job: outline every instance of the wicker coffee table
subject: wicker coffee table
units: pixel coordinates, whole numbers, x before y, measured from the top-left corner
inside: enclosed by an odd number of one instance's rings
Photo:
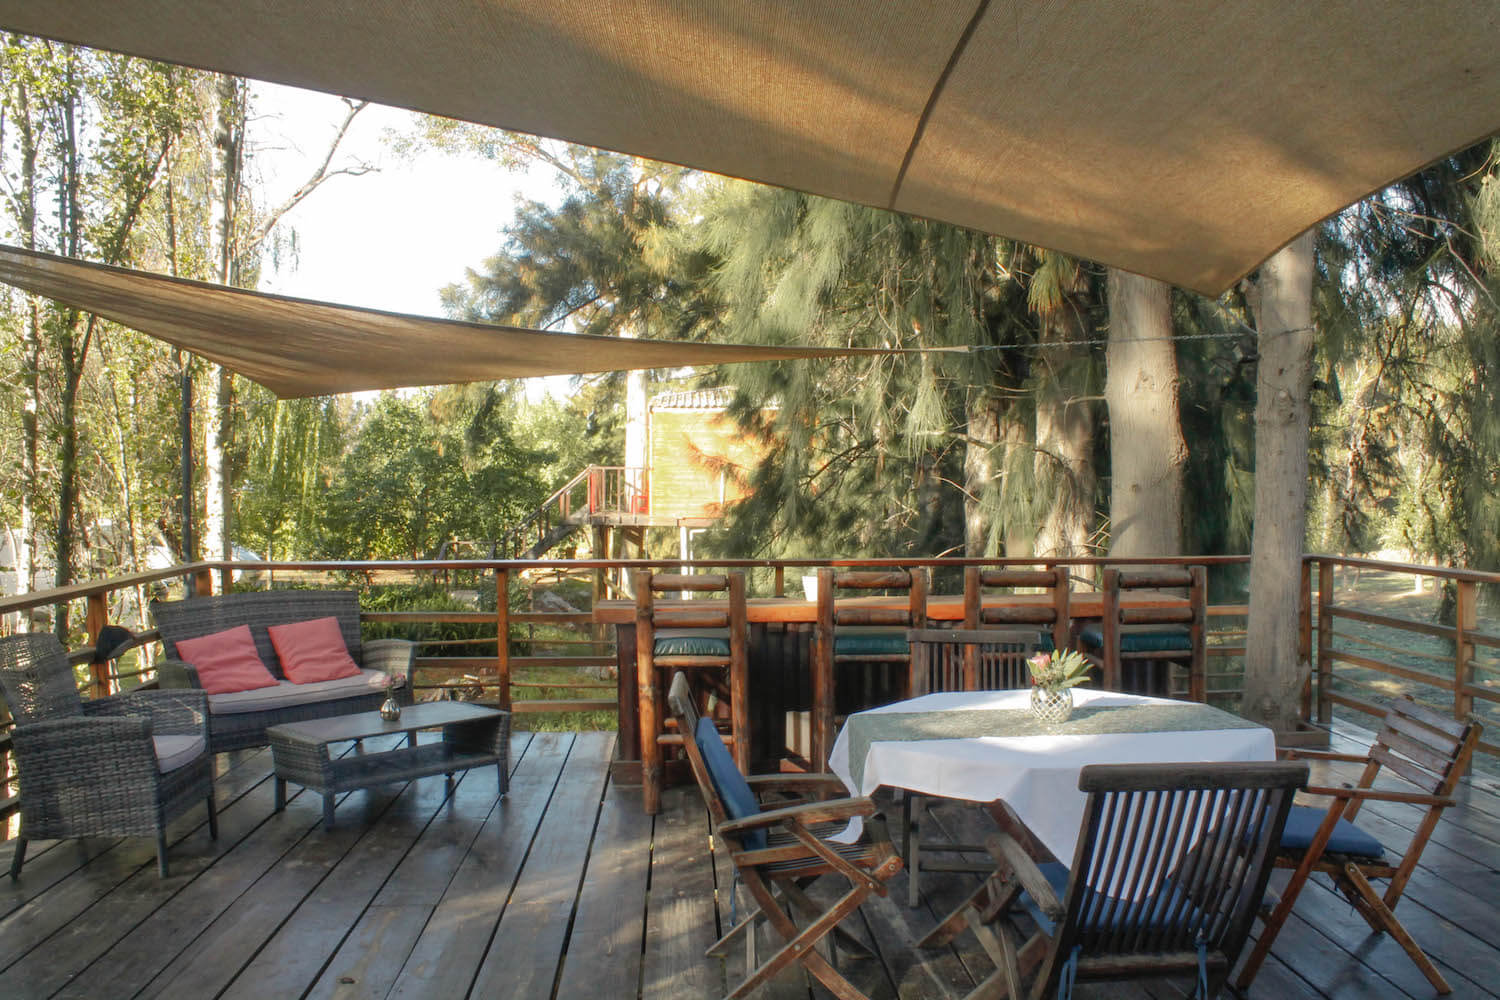
[[[271,726],[267,731],[273,756],[275,779],[275,811],[284,809],[286,781],[292,781],[322,794],[325,828],[333,825],[335,796],[343,792],[444,773],[451,793],[454,772],[491,764],[497,765],[499,792],[503,797],[508,787],[509,712],[460,702],[431,702],[404,707],[398,720],[385,721],[377,711]],[[374,753],[358,750],[340,757],[329,755],[330,744],[406,732],[406,746]],[[418,730],[442,729],[442,741],[418,744],[415,737]]]

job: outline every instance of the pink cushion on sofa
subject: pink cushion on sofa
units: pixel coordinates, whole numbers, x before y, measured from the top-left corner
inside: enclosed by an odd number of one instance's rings
[[[225,631],[177,642],[176,647],[179,658],[196,668],[200,685],[209,694],[220,694],[250,690],[277,685],[277,681],[259,657],[248,625],[242,625]]]
[[[314,683],[359,675],[359,669],[348,652],[336,618],[330,617],[268,627],[268,632],[287,679],[298,684]]]

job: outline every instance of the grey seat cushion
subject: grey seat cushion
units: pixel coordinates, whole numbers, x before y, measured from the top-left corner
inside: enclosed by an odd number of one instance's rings
[[[206,750],[206,740],[202,733],[197,734],[161,735],[152,737],[159,770],[164,774],[193,762]]]
[[[279,681],[276,686],[207,696],[210,714],[221,715],[271,711],[289,706],[335,700],[383,691],[387,683],[387,674],[381,671],[361,669],[358,675],[334,680],[303,684]]]

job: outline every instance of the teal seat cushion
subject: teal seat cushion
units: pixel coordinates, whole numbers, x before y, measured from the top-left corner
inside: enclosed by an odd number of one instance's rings
[[[841,656],[880,655],[893,655],[908,654],[911,649],[904,631],[876,632],[835,632],[834,653]]]
[[[1130,653],[1161,651],[1188,651],[1192,649],[1191,636],[1188,629],[1170,626],[1140,631],[1125,628],[1120,633],[1121,652]],[[1097,649],[1103,647],[1103,630],[1101,624],[1091,624],[1081,629],[1080,638],[1086,646]]]
[[[700,717],[694,736],[695,741],[729,819],[741,819],[761,812],[758,800],[734,762],[712,720]],[[768,841],[767,832],[763,829],[748,832],[742,836],[741,843],[744,848],[754,850],[766,848]]]
[[[699,656],[715,656],[728,657],[731,653],[729,636],[709,633],[700,634],[680,634],[656,635],[652,649],[654,656],[672,656],[676,655]]]
[[[1326,853],[1379,861],[1385,858],[1385,850],[1378,840],[1352,823],[1340,818],[1326,849]],[[1327,815],[1326,810],[1318,807],[1292,806],[1279,846],[1284,850],[1299,851],[1307,849]]]

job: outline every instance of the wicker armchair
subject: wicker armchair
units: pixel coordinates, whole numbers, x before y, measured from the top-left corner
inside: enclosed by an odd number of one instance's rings
[[[396,682],[396,700],[403,705],[413,704],[413,689],[409,679],[415,644],[398,638],[362,642],[358,595],[350,591],[277,590],[190,598],[179,601],[153,603],[151,607],[166,658],[157,665],[162,688],[201,689],[196,668],[180,658],[176,643],[248,624],[259,656],[278,681],[286,677],[267,630],[271,626],[324,617],[336,617],[349,654],[361,669],[381,671]],[[209,701],[209,746],[213,753],[264,746],[270,743],[265,731],[272,725],[377,710],[385,697],[383,689],[352,692],[348,697],[287,704],[263,711],[223,713]]]
[[[21,830],[11,862],[10,877],[19,877],[29,839],[53,839],[86,836],[156,836],[159,875],[167,876],[166,829],[168,822],[201,801],[207,805],[210,836],[217,838],[217,819],[213,800],[211,755],[207,752],[206,699],[202,691],[143,691],[85,702],[79,697],[67,655],[56,638],[49,634],[27,634],[0,639],[0,689],[14,718],[13,751],[18,768]]]

